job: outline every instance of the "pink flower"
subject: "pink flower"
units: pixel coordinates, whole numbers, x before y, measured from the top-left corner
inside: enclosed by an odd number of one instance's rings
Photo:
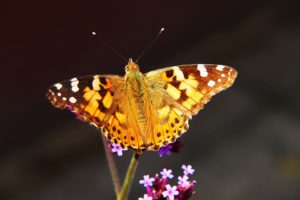
[[[146,194],[145,193],[143,198],[141,197],[137,200],[150,200],[154,199]]]
[[[165,167],[161,173],[160,171],[160,173],[164,179],[168,178],[172,179],[174,176],[172,175],[172,171],[171,169],[167,170]]]
[[[147,187],[152,186],[155,179],[154,178],[150,178],[149,175],[144,175],[143,179],[144,177],[144,179],[139,181],[139,183],[144,185],[144,187]]]
[[[120,146],[114,143],[111,143],[111,150],[113,153],[117,153],[118,156],[122,156],[123,155],[123,151],[126,151],[127,149],[128,148],[123,148]]]
[[[177,186],[173,186],[172,188],[169,184],[167,185],[166,186],[166,192],[165,190],[162,194],[164,198],[168,197],[169,199],[170,200],[174,200],[174,196],[178,195],[179,193],[177,190]]]
[[[178,179],[179,180],[178,183],[181,187],[185,187],[189,186],[190,182],[188,181],[189,177],[184,175],[183,177],[179,176]]]
[[[193,169],[191,165],[187,165],[186,167],[186,165],[182,165],[182,169],[184,170],[184,175],[188,176],[186,175],[191,174],[192,175],[193,174],[195,170]]]

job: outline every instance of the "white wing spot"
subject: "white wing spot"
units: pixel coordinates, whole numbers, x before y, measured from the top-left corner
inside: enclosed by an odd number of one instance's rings
[[[94,90],[100,90],[100,86],[98,85],[100,85],[100,81],[98,77],[96,76],[94,76],[94,78],[92,82],[92,86]]]
[[[174,72],[174,76],[175,74],[178,81],[184,80],[184,75],[182,71],[181,69],[180,71],[180,68],[176,66],[173,68]]]
[[[224,71],[223,70],[225,66],[223,65],[217,65],[216,69],[220,71]]]
[[[77,100],[75,99],[77,98],[71,97],[69,99],[70,104],[71,103],[76,103]]]
[[[77,81],[79,80],[75,77],[69,80],[73,82],[73,81]]]
[[[79,84],[79,80],[77,78],[73,78],[69,81],[71,81],[71,86],[74,86]]]
[[[225,74],[221,74],[222,77],[225,77]]]
[[[71,80],[70,78],[71,84],[71,88],[72,86],[71,90],[74,92],[80,91],[79,90],[79,86],[78,88],[79,80],[76,78],[72,78]]]
[[[65,101],[66,101],[66,97],[63,97],[62,100]]]
[[[58,83],[54,85],[57,89],[58,90],[60,90],[62,88],[62,84]]]
[[[61,95],[60,91],[58,94],[57,92],[57,96],[61,96]]]
[[[216,80],[219,82],[221,82],[221,79]]]
[[[205,67],[206,66],[202,64],[198,64],[197,67],[198,71],[199,70],[201,78],[202,77],[207,77],[208,75],[208,73]]]
[[[79,89],[78,85],[74,85],[74,87],[73,85],[71,89],[74,93],[75,92],[79,91]]]
[[[213,87],[215,85],[215,81],[211,80],[210,80],[207,85],[210,87]]]

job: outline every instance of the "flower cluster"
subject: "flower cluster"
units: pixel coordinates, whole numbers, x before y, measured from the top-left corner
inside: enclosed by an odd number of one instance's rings
[[[190,199],[193,194],[195,193],[194,188],[196,181],[192,180],[193,181],[189,180],[189,175],[193,174],[195,170],[193,169],[191,165],[182,165],[183,172],[182,176],[178,176],[178,181],[176,186],[172,186],[167,182],[174,177],[174,176],[171,169],[166,169],[164,168],[160,173],[160,175],[156,174],[154,178],[149,176],[150,175],[145,175],[142,180],[139,181],[140,184],[144,185],[147,191],[147,194],[143,194],[145,195],[137,200],[185,200]]]

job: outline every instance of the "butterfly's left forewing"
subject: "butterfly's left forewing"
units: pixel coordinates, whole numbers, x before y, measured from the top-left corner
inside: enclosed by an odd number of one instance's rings
[[[160,142],[159,145],[164,145],[174,141],[178,137],[188,129],[188,121],[191,117],[193,115],[197,114],[199,110],[203,108],[205,103],[206,103],[210,100],[212,96],[229,87],[232,85],[237,75],[237,71],[228,66],[208,64],[195,64],[193,65],[183,65],[165,68],[149,72],[145,75],[149,83],[149,87],[152,91],[151,101],[158,118],[156,121],[158,121],[156,130],[153,135],[154,141]]]
[[[170,99],[179,106],[179,105],[185,110],[194,115],[202,108],[204,104],[208,102],[212,96],[229,87],[232,85],[237,75],[237,71],[231,67],[222,65],[204,64],[195,64],[193,65],[183,65],[165,68],[149,72],[145,74],[152,87],[157,87],[165,93],[167,99]]]

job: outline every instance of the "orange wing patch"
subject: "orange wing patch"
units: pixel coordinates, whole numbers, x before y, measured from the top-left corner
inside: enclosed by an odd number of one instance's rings
[[[173,142],[185,132],[188,128],[188,120],[187,116],[177,109],[171,106],[171,105],[167,105],[160,109],[164,112],[163,114],[159,113],[159,118],[160,122],[156,124],[153,134],[151,136],[151,140],[150,144],[147,148],[150,150],[154,150],[156,151],[160,149],[160,147],[161,147]]]
[[[141,137],[139,133],[137,133],[129,127],[128,126],[126,115],[120,111],[118,107],[117,107],[115,112],[111,114],[110,118],[107,123],[102,129],[103,134],[112,142],[119,145],[123,148],[126,148],[131,147],[135,149],[137,149],[137,151],[141,152],[141,149],[145,148],[147,146],[145,146]]]

